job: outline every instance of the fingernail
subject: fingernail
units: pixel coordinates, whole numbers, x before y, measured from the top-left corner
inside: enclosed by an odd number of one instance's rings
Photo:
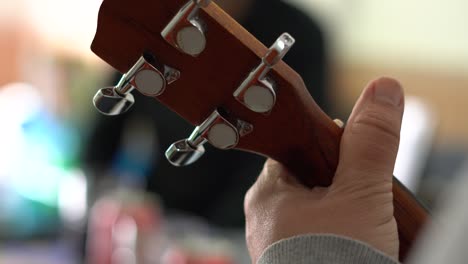
[[[388,78],[381,78],[376,81],[374,91],[374,97],[377,102],[386,104],[390,104],[394,106],[399,106],[402,102],[403,96],[403,92],[400,84],[396,81],[392,79]]]

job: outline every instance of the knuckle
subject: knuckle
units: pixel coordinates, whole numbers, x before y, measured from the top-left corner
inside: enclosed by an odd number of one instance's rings
[[[291,199],[291,190],[280,188],[274,185],[268,187],[260,185],[256,183],[248,190],[244,197],[244,213],[248,216],[251,214],[255,214],[259,209],[264,210],[268,208],[277,207],[281,207],[285,204],[289,204],[289,200]]]
[[[332,194],[348,202],[352,201],[353,205],[360,205],[357,207],[366,207],[361,209],[365,210],[379,208],[380,211],[390,210],[393,208],[393,204],[392,183],[390,182],[373,183],[361,182],[362,183],[348,184],[344,184],[338,187],[332,189]],[[393,212],[389,212],[385,211],[391,214]]]
[[[253,208],[255,204],[257,204],[258,197],[257,193],[254,188],[256,186],[254,185],[249,189],[244,197],[244,212],[246,215],[253,210],[256,210]]]
[[[376,135],[379,141],[385,141],[385,143],[394,144],[398,145],[400,137],[400,122],[398,119],[399,117],[392,111],[377,111],[374,109],[368,109],[368,111],[365,111],[357,117],[353,125],[352,129],[353,133],[361,133],[364,131],[369,131],[366,133],[371,133]]]

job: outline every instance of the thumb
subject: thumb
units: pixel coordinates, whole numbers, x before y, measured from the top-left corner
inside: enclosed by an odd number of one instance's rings
[[[368,84],[354,108],[342,137],[340,152],[340,158],[335,179],[334,184],[350,183],[354,185],[361,183],[367,186],[374,183],[391,182],[399,144],[401,124],[404,108],[404,99],[403,90],[401,86],[396,80],[388,78],[380,78]]]

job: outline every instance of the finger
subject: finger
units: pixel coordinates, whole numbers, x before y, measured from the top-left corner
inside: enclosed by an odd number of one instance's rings
[[[298,180],[280,163],[272,159],[267,159],[264,165],[264,167],[257,180],[255,184],[264,186],[279,187],[283,185],[299,185]]]
[[[352,182],[353,184],[362,183],[366,184],[391,180],[399,144],[401,124],[404,107],[404,99],[403,90],[400,84],[392,78],[380,78],[370,83],[363,92],[354,109],[351,115],[342,137],[339,163],[335,177],[335,183]]]
[[[267,159],[262,170],[254,184],[249,189],[246,194],[244,198],[244,211],[246,215],[255,210],[255,206],[267,196],[277,192],[274,189],[279,176],[282,172],[282,168],[281,164],[271,159]]]
[[[277,194],[282,191],[289,190],[293,188],[299,187],[304,188],[289,171],[280,163],[272,159],[268,159],[265,163],[263,168],[259,176],[254,184],[248,191],[246,196],[246,200],[249,201],[263,198],[269,196],[273,194]]]

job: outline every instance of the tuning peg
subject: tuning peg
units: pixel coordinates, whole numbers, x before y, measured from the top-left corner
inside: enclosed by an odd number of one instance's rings
[[[172,83],[180,78],[180,72],[166,65],[161,64],[152,56],[148,53],[144,53],[128,72],[123,75],[118,84],[114,87],[109,87],[99,90],[94,97],[93,102],[98,111],[106,115],[117,115],[122,114],[129,110],[134,102],[134,98],[131,93],[133,89],[136,89],[143,94],[147,96],[158,96],[163,93],[167,85]]]
[[[99,90],[94,97],[93,100],[94,105],[98,111],[105,115],[114,116],[122,114],[128,111],[134,103],[134,99],[133,95],[129,93],[124,95],[120,94],[116,91],[115,87],[104,88]]]
[[[189,139],[185,139],[176,142],[170,146],[167,150],[165,154],[169,162],[175,166],[186,166],[191,164],[195,162],[205,153],[205,149],[202,144],[195,147],[191,145]]]
[[[221,149],[229,149],[233,148],[238,144],[240,136],[244,136],[252,131],[253,126],[245,121],[237,120],[237,126],[235,126],[220,114],[220,112],[216,110],[199,126],[197,126],[188,139],[180,140],[170,146],[166,152],[166,157],[170,163],[176,166],[184,166],[192,164],[200,158],[205,152],[203,145],[208,142],[215,147]]]
[[[267,75],[274,66],[276,64],[286,55],[295,42],[294,38],[287,33],[283,33],[270,48],[266,55],[262,59],[260,65],[254,69],[235,91],[233,95],[238,101],[251,110],[258,113],[268,114],[273,108],[276,101],[275,83],[272,79],[267,77]]]
[[[212,0],[190,0],[177,14],[168,24],[161,33],[164,39],[171,45],[183,53],[196,57],[203,52],[206,46],[206,27],[203,21],[199,18],[198,14],[200,9],[209,5]]]

